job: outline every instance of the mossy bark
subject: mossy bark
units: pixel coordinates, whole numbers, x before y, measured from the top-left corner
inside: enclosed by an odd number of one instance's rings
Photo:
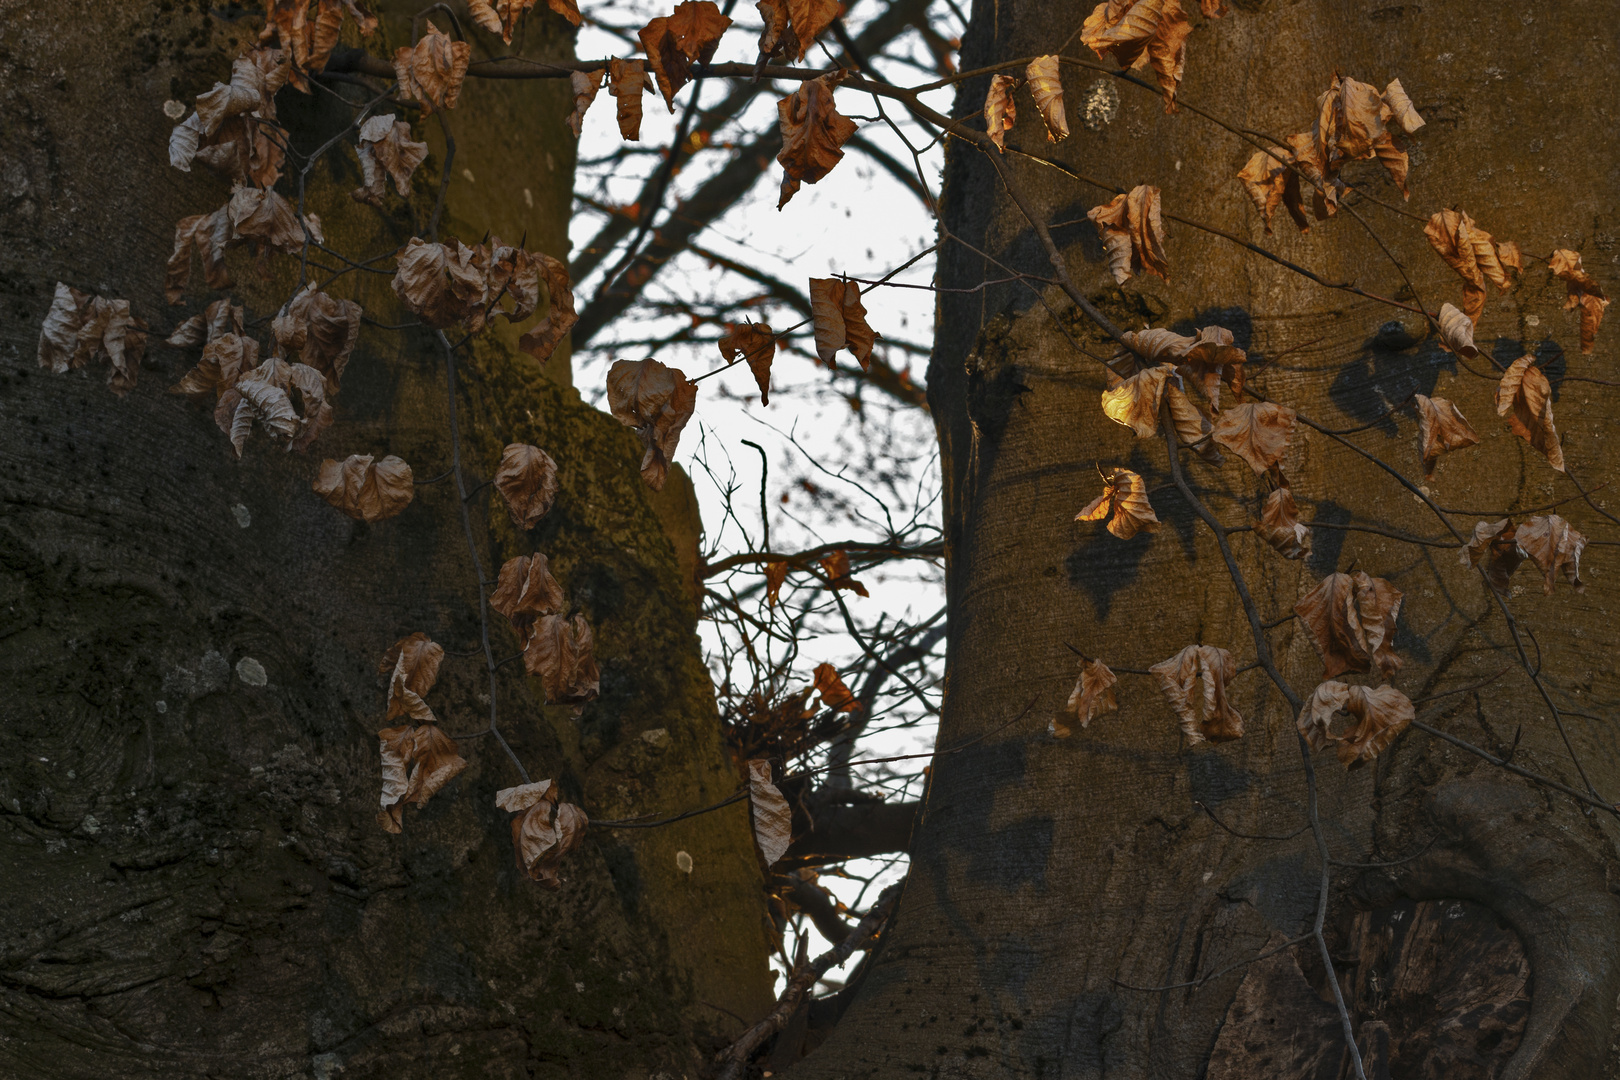
[[[375,663],[393,639],[421,629],[452,651],[430,701],[451,733],[478,732],[489,716],[472,568],[450,480],[423,486],[402,516],[370,526],[342,517],[309,490],[320,457],[395,452],[425,481],[450,468],[444,360],[431,336],[365,327],[338,399],[337,422],[306,455],[287,455],[256,433],[239,463],[207,412],[162,392],[194,358],[160,344],[161,332],[210,298],[196,285],[183,308],[164,306],[160,286],[174,220],[221,204],[226,185],[200,169],[188,177],[167,168],[165,102],[205,90],[258,30],[257,16],[197,13],[195,5],[77,2],[47,12],[7,3],[0,21],[0,230],[0,488],[0,681],[0,903],[0,1075],[39,1077],[695,1076],[707,1052],[770,1001],[761,877],[739,807],[656,830],[593,830],[552,893],[521,876],[493,793],[517,775],[489,736],[461,740],[471,766],[392,837],[375,825],[382,696]],[[541,551],[596,631],[603,695],[577,719],[507,664],[500,673],[501,727],[528,768],[603,819],[690,809],[730,794],[737,776],[722,750],[682,552],[695,545],[696,523],[673,492],[654,500],[640,482],[635,438],[568,387],[565,356],[543,370],[500,331],[464,349],[459,367],[463,465],[475,485],[489,477],[506,442],[534,442],[558,459],[562,486],[555,508],[530,535],[518,534],[487,487],[470,503],[485,576],[513,555]],[[451,119],[458,148],[444,232],[475,243],[486,231],[565,257],[573,151],[558,83],[471,83]],[[156,329],[138,388],[120,400],[94,368],[57,377],[34,367],[35,337],[56,280],[128,300]],[[438,148],[410,201],[379,214],[348,199],[359,178],[352,151],[341,150],[311,172],[307,198],[336,250],[369,257],[405,241],[432,205]],[[266,318],[297,283],[294,259],[231,257],[250,318]],[[350,114],[330,98],[285,92],[281,114],[304,149],[337,132]],[[381,273],[350,273],[331,286],[384,324],[409,321]],[[560,20],[538,12],[527,21],[529,55],[569,50]],[[371,50],[398,44],[405,24],[390,17]],[[517,651],[510,631],[494,626],[497,657]]]

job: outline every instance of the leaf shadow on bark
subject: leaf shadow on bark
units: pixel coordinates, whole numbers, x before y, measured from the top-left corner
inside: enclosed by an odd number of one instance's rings
[[[1437,338],[1419,338],[1400,320],[1389,320],[1363,342],[1360,353],[1339,370],[1328,390],[1329,399],[1344,413],[1358,423],[1372,425],[1389,437],[1397,437],[1400,430],[1393,413],[1415,394],[1433,395],[1441,369],[1457,373],[1455,357],[1442,349]]]

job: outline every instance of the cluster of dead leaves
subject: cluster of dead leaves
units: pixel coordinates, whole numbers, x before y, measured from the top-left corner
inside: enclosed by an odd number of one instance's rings
[[[1043,120],[1049,142],[1060,141],[1069,134],[1060,76],[1060,58],[1056,55],[1043,55],[1032,60],[1025,68],[1025,80]],[[993,75],[983,110],[988,136],[1000,152],[1005,152],[1005,134],[1013,129],[1016,119],[1015,90],[1022,84],[1013,75]]]
[[[1135,274],[1152,273],[1168,281],[1169,268],[1165,247],[1166,236],[1162,221],[1159,188],[1141,184],[1129,192],[1117,196],[1108,203],[1093,208],[1087,215],[1097,229],[1115,282],[1122,285]]]
[[[802,61],[822,32],[844,13],[846,7],[835,0],[757,0],[756,5],[764,24],[759,43],[759,52],[762,60],[778,58]]]
[[[194,255],[202,260],[208,286],[212,289],[229,289],[235,282],[225,263],[226,249],[251,241],[260,249],[292,254],[302,251],[307,243],[325,243],[320,220],[315,214],[299,215],[290,202],[273,190],[236,184],[226,205],[208,214],[192,215],[181,219],[176,226],[174,248],[166,266],[165,293],[170,304],[179,304],[189,283]]]
[[[427,117],[436,109],[450,110],[456,106],[471,56],[471,45],[464,41],[454,40],[436,27],[431,20],[426,20],[426,33],[411,46],[402,46],[396,49],[393,62],[400,98],[420,102],[422,116]]]
[[[1426,125],[1396,78],[1381,93],[1372,85],[1336,75],[1329,89],[1318,99],[1318,115],[1311,131],[1288,136],[1286,144],[1255,152],[1237,177],[1262,216],[1266,231],[1270,234],[1272,214],[1281,204],[1303,234],[1310,228],[1302,179],[1308,186],[1312,214],[1318,222],[1334,215],[1347,186],[1339,176],[1343,166],[1352,161],[1377,159],[1406,197],[1409,157],[1394,137],[1397,131],[1410,135]]]
[[[1356,767],[1374,759],[1416,718],[1413,704],[1404,693],[1387,684],[1374,688],[1328,680],[1318,686],[1297,719],[1297,729],[1314,751],[1333,744],[1340,762],[1347,767]],[[1355,720],[1342,735],[1333,735],[1330,728],[1334,714],[1342,710]]]
[[[1080,41],[1105,59],[1110,56],[1127,69],[1139,71],[1150,66],[1164,94],[1167,112],[1174,111],[1176,93],[1185,70],[1186,43],[1191,27],[1178,0],[1106,0],[1098,4],[1081,28]],[[1217,17],[1225,11],[1221,0],[1201,0],[1205,16]]]
[[[512,42],[512,34],[523,15],[536,6],[537,0],[468,0],[468,14],[473,22],[489,32],[500,34],[506,45]],[[548,0],[549,9],[564,18],[576,27],[582,24],[582,17],[574,0]]]
[[[1503,292],[1511,287],[1510,275],[1523,274],[1522,254],[1514,241],[1496,242],[1490,234],[1481,229],[1465,211],[1447,208],[1434,214],[1425,226],[1425,234],[1432,248],[1464,280],[1463,312],[1471,323],[1468,347],[1472,349],[1471,330],[1477,325],[1484,308],[1487,281]],[[1473,355],[1455,346],[1446,332],[1444,307],[1441,318],[1442,335],[1448,337],[1447,346],[1464,355]]]
[[[453,238],[447,243],[430,243],[413,236],[398,258],[392,287],[401,300],[429,326],[440,329],[459,324],[471,334],[480,331],[496,314],[515,324],[532,316],[540,304],[542,281],[548,291],[548,315],[520,337],[519,347],[544,363],[577,320],[567,266],[551,256],[502,243],[498,238],[470,247]]]
[[[409,505],[414,496],[414,478],[410,466],[397,456],[388,455],[379,460],[370,455],[351,455],[341,462],[331,459],[323,460],[312,489],[330,504],[352,518],[371,523],[398,515]]]
[[[58,374],[83,367],[94,359],[105,359],[111,365],[107,385],[119,396],[126,394],[135,384],[145,349],[147,325],[132,314],[129,301],[109,299],[81,292],[58,281],[51,306],[42,324],[37,353],[38,364]]]
[[[503,563],[496,587],[489,597],[489,606],[507,618],[522,643],[525,670],[541,679],[548,704],[582,704],[598,697],[600,680],[594,653],[594,634],[583,614],[565,615],[567,607],[561,586],[550,573],[546,556],[538,553],[532,556],[517,556]]]
[[[466,767],[454,740],[443,732],[425,697],[436,681],[445,650],[419,631],[395,642],[383,657],[377,672],[389,675],[386,720],[418,721],[379,730],[382,782],[378,822],[388,833],[402,832],[404,806],[409,802],[420,807]]]
[[[1394,677],[1403,664],[1392,648],[1403,594],[1387,581],[1359,571],[1353,574],[1333,573],[1293,606],[1323,662],[1325,680],[1347,672],[1370,672],[1375,664],[1386,679]]]
[[[1507,517],[1495,522],[1476,522],[1469,542],[1459,551],[1460,564],[1480,569],[1493,589],[1500,593],[1509,592],[1512,576],[1527,557],[1542,571],[1544,593],[1551,595],[1556,580],[1560,575],[1579,593],[1585,586],[1579,576],[1579,561],[1588,540],[1558,514],[1543,516],[1535,516],[1516,526]]]
[[[511,820],[514,848],[519,867],[529,878],[554,889],[560,887],[559,871],[562,859],[581,845],[589,822],[586,813],[577,805],[561,801],[556,785],[549,779],[499,790],[495,795],[496,806],[515,815]]]
[[[276,38],[281,50],[290,60],[289,79],[300,89],[308,92],[307,74],[322,71],[340,37],[345,18],[353,18],[362,34],[368,36],[376,30],[379,21],[357,0],[265,0],[266,22],[259,39],[262,44]]]
[[[275,95],[294,72],[283,49],[256,48],[233,61],[230,83],[218,83],[196,98],[194,111],[172,130],[169,145],[170,163],[188,173],[194,161],[200,161],[231,180],[263,188],[272,187],[281,174],[287,133],[276,121]]]
[[[692,415],[696,400],[696,387],[680,370],[668,367],[653,358],[640,361],[615,361],[607,376],[608,402],[613,416],[636,433],[646,449],[639,469],[644,481],[655,490],[662,489],[682,431]]]
[[[409,196],[412,175],[425,159],[429,150],[427,143],[412,141],[410,124],[395,119],[394,114],[383,114],[368,118],[358,132],[357,153],[362,169],[363,185],[352,192],[354,200],[374,205],[381,205],[385,192],[385,182],[391,178],[400,197]]]

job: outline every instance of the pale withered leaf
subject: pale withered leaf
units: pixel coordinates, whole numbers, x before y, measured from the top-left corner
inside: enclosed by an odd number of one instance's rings
[[[378,822],[388,832],[397,834],[402,831],[404,805],[409,802],[421,807],[449,781],[465,769],[467,762],[459,754],[457,744],[433,722],[417,726],[405,725],[383,729],[378,732],[380,742],[382,785]]]
[[[397,515],[407,507],[415,495],[411,467],[397,456],[388,455],[376,462],[371,455],[352,455],[341,462],[329,459],[323,461],[312,489],[332,505],[351,517],[371,523]]]
[[[848,553],[841,548],[827,554],[818,561],[827,578],[829,590],[849,590],[862,597],[868,597],[869,593],[864,585],[853,578]]]
[[[1025,72],[1029,88],[1046,128],[1048,140],[1052,142],[1060,141],[1068,136],[1069,132],[1060,77],[1060,59],[1056,54],[1037,57],[1028,64]]]
[[[336,299],[320,291],[312,282],[285,305],[272,322],[272,331],[279,345],[290,352],[297,352],[304,364],[321,372],[326,379],[329,393],[335,394],[358,337],[362,315],[361,306],[353,301]]]
[[[437,720],[423,699],[435,683],[444,655],[444,649],[422,632],[416,632],[395,642],[387,651],[378,666],[378,674],[389,674],[386,720],[392,721],[402,716],[409,716],[420,721],[429,722]]]
[[[549,779],[497,791],[496,806],[516,815],[511,821],[515,855],[519,866],[526,876],[551,888],[560,887],[559,871],[562,858],[574,850],[582,843],[589,821],[581,808],[569,803],[559,804],[557,788]]]
[[[1215,420],[1211,437],[1215,442],[1242,457],[1256,473],[1263,473],[1279,463],[1286,452],[1296,421],[1296,411],[1288,407],[1269,402],[1235,404],[1222,411]]]
[[[762,406],[768,404],[771,368],[777,348],[775,336],[768,324],[747,322],[741,324],[728,322],[718,344],[722,357],[729,363],[741,358],[748,364],[760,389]]]
[[[1524,559],[1525,553],[1516,540],[1516,531],[1508,517],[1495,522],[1476,521],[1470,540],[1459,551],[1459,560],[1462,566],[1481,568],[1492,589],[1505,595],[1510,590],[1510,579]]]
[[[983,112],[988,136],[999,152],[1005,152],[1005,134],[1014,128],[1016,121],[1016,107],[1013,97],[1013,92],[1019,81],[1013,76],[998,74],[992,77]]]
[[[194,315],[181,322],[165,340],[166,344],[178,347],[193,347],[213,341],[227,334],[242,334],[244,330],[244,308],[240,305],[234,305],[228,297],[211,302],[202,314]]]
[[[590,72],[573,71],[570,76],[571,88],[573,96],[573,109],[564,120],[577,138],[581,136],[584,116],[597,95],[606,76],[608,69],[600,68]]]
[[[1392,649],[1403,594],[1388,582],[1359,571],[1353,574],[1333,573],[1294,606],[1324,664],[1324,678],[1332,678],[1347,671],[1368,672],[1375,662],[1386,679],[1395,676],[1403,663]]]
[[[690,78],[691,65],[706,63],[711,59],[722,35],[732,22],[712,0],[687,0],[675,6],[671,15],[652,19],[638,34],[661,93],[673,114],[673,97]]]
[[[1159,522],[1150,504],[1144,479],[1139,474],[1120,467],[1105,479],[1104,493],[1076,514],[1075,521],[1095,521],[1112,514],[1107,526],[1109,532],[1121,539],[1129,539],[1138,532],[1155,530]]]
[[[670,368],[652,358],[640,361],[615,361],[606,377],[610,409],[615,418],[635,431],[646,448],[640,468],[643,479],[655,490],[662,489],[682,431],[692,415],[695,406],[697,389],[678,369]]]
[[[880,336],[869,326],[858,283],[842,279],[824,279],[810,278],[809,283],[813,325],[818,358],[830,367],[836,367],[834,357],[839,348],[844,348],[854,355],[864,370],[869,370],[871,350]]]
[[[1193,645],[1185,648],[1174,656],[1150,668],[1167,700],[1180,718],[1182,730],[1190,744],[1227,741],[1241,737],[1244,732],[1244,720],[1227,699],[1227,683],[1236,675],[1236,666],[1228,650],[1211,646]]]
[[[1511,431],[1545,455],[1553,469],[1564,472],[1564,460],[1560,441],[1554,424],[1551,387],[1544,373],[1536,364],[1536,357],[1531,353],[1513,362],[1503,375],[1496,392],[1497,414],[1506,418]]]
[[[388,832],[397,834],[402,831],[404,805],[402,801],[409,786],[408,770],[414,746],[414,728],[409,724],[379,730],[382,781],[378,822]]]
[[[1386,87],[1383,93],[1383,101],[1388,111],[1386,122],[1392,118],[1405,134],[1413,134],[1427,123],[1418,113],[1398,78],[1391,81]]]
[[[427,143],[412,141],[410,124],[395,120],[394,113],[369,117],[361,127],[358,136],[357,151],[362,170],[363,185],[351,193],[355,200],[373,205],[381,205],[385,192],[385,182],[390,178],[400,197],[409,197],[411,176],[429,154]]]
[[[489,597],[489,606],[508,618],[521,637],[540,616],[562,613],[566,605],[562,588],[549,571],[549,562],[544,554],[537,553],[532,556],[516,556],[503,564],[499,573],[497,585]]]
[[[1270,493],[1266,499],[1256,531],[1259,537],[1287,559],[1299,559],[1311,551],[1311,531],[1298,520],[1298,511],[1291,489],[1282,485]]]
[[[1526,523],[1519,526],[1516,539],[1520,547],[1544,573],[1544,593],[1551,595],[1556,578],[1560,572],[1577,593],[1584,590],[1584,584],[1579,576],[1579,561],[1587,541],[1582,534],[1572,528],[1569,522],[1555,514],[1543,516],[1534,516]]]
[[[274,439],[287,439],[289,450],[303,450],[333,422],[333,412],[326,398],[326,380],[322,373],[302,363],[289,363],[278,356],[272,356],[239,377],[233,385],[221,391],[215,410],[215,423],[230,439],[239,458],[255,422]]]
[[[1317,686],[1296,719],[1296,727],[1312,750],[1320,750],[1339,740],[1330,732],[1333,713],[1343,708],[1350,689],[1349,685],[1335,680],[1327,680]]]
[[[140,363],[145,353],[147,324],[132,315],[128,300],[111,300],[92,294],[84,294],[58,281],[51,306],[42,324],[37,353],[38,364],[59,374],[82,367],[96,359],[106,360],[111,366],[107,381],[110,389],[122,397],[135,385]]]
[[[259,366],[259,341],[234,332],[223,334],[205,343],[201,360],[173,386],[169,392],[183,395],[196,402],[203,402],[211,398],[216,400],[235,385],[243,375]]]
[[[815,667],[813,688],[820,696],[822,707],[843,713],[854,713],[862,710],[862,705],[841,678],[835,666],[824,662]]]
[[[772,775],[769,760],[753,759],[748,762],[749,801],[754,834],[759,853],[767,868],[778,862],[790,846],[792,834],[792,817],[789,805],[771,781]]]
[[[319,218],[313,214],[300,216],[289,201],[274,191],[237,185],[225,210],[231,224],[231,241],[252,240],[271,249],[289,254],[300,252],[307,243],[325,243]]]
[[[1151,437],[1158,432],[1160,404],[1163,397],[1166,381],[1175,375],[1175,368],[1168,364],[1161,364],[1136,373],[1129,378],[1120,380],[1101,395],[1102,410],[1108,418],[1132,429],[1139,438]],[[1110,383],[1119,378],[1110,371],[1108,375]]]
[[[542,363],[547,361],[578,320],[568,269],[564,262],[544,253],[536,252],[532,256],[546,283],[548,302],[547,315],[522,335],[519,341],[519,347]]]
[[[1081,660],[1078,679],[1066,704],[1065,711],[1075,716],[1081,729],[1086,728],[1091,720],[1104,713],[1116,711],[1118,707],[1115,688],[1117,677],[1100,659]],[[1059,738],[1068,737],[1073,731],[1065,722],[1055,719],[1052,723],[1052,733]]]
[[[413,236],[398,258],[392,288],[409,309],[431,327],[443,329],[481,313],[487,275],[478,256],[479,249],[470,248],[454,238],[447,243],[429,243]]]
[[[795,92],[778,101],[779,124],[783,145],[777,157],[784,170],[784,178],[778,207],[779,211],[798,189],[800,183],[816,183],[827,175],[843,157],[842,145],[858,130],[854,122],[836,111],[833,93],[839,76],[830,75],[804,81]]]
[[[165,295],[170,304],[180,304],[190,278],[193,253],[202,259],[207,285],[213,289],[229,289],[234,281],[225,264],[224,252],[232,242],[232,226],[227,205],[209,214],[194,215],[181,219],[176,225],[174,248],[166,266]]]
[[[1178,0],[1103,0],[1085,21],[1080,33],[1081,41],[1102,57],[1113,56],[1122,66],[1138,71],[1150,65],[1164,94],[1167,112],[1173,111],[1175,95],[1184,71],[1187,37],[1192,29]]]
[[[1152,273],[1168,281],[1169,268],[1164,246],[1166,238],[1161,216],[1159,188],[1140,184],[1128,193],[1118,195],[1108,203],[1093,208],[1087,215],[1098,230],[1116,284],[1122,284],[1136,273]]]
[[[1440,454],[1477,444],[1480,440],[1464,416],[1452,401],[1442,398],[1432,398],[1417,393],[1413,398],[1418,410],[1422,459],[1426,477],[1431,477]]]
[[[1566,311],[1579,309],[1581,350],[1583,354],[1591,353],[1607,306],[1610,302],[1598,282],[1582,268],[1582,260],[1580,254],[1568,249],[1556,249],[1548,262],[1550,271],[1567,284]]]
[[[598,697],[600,681],[598,666],[594,656],[594,634],[583,614],[576,613],[571,618],[558,614],[541,615],[531,627],[523,653],[526,671],[541,678],[547,704],[588,702]]]
[[[1432,248],[1464,281],[1463,311],[1475,327],[1483,311],[1487,281],[1504,291],[1512,286],[1499,254],[1499,249],[1490,234],[1481,229],[1465,211],[1445,209],[1433,215],[1425,227],[1425,234]]]
[[[623,140],[638,141],[643,110],[642,95],[647,89],[644,61],[611,59],[608,78],[609,91],[616,99],[617,121]]]
[[[438,30],[431,20],[424,20],[426,31],[413,47],[403,45],[395,51],[393,62],[400,95],[403,99],[420,101],[423,117],[430,115],[435,108],[448,110],[455,107],[471,56],[471,44],[457,41]]]
[[[1448,350],[1466,358],[1473,359],[1479,355],[1479,350],[1473,341],[1474,322],[1464,313],[1449,303],[1443,303],[1439,312],[1438,323],[1442,344]]]
[[[521,530],[532,529],[551,508],[559,489],[557,465],[554,459],[542,449],[527,444],[515,443],[506,446],[494,477],[493,484],[504,500],[513,524]]]

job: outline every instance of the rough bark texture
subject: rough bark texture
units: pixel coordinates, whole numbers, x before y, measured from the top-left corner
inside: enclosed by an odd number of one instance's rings
[[[162,334],[208,299],[198,282],[182,308],[162,304],[162,269],[175,219],[220,205],[227,186],[201,168],[188,176],[167,168],[165,98],[187,100],[226,74],[230,54],[257,35],[258,15],[87,0],[47,9],[0,2],[0,491],[0,908],[0,1077],[630,1077],[692,1075],[716,1044],[770,1004],[761,882],[744,812],[723,812],[659,830],[593,830],[554,893],[522,878],[494,792],[517,778],[490,738],[461,740],[471,766],[392,837],[375,824],[383,698],[375,664],[393,639],[421,629],[452,651],[430,701],[452,734],[482,729],[488,710],[470,563],[450,481],[424,486],[402,516],[369,526],[346,519],[309,491],[321,457],[397,452],[426,480],[450,468],[443,358],[428,336],[365,327],[339,394],[337,422],[306,455],[288,455],[256,436],[239,464],[207,412],[163,392],[194,357],[159,344]],[[488,488],[472,500],[485,574],[511,555],[543,550],[570,598],[595,625],[603,695],[576,720],[507,664],[499,683],[503,728],[535,777],[551,777],[598,818],[702,806],[734,790],[696,637],[686,554],[697,537],[689,484],[650,498],[638,476],[635,438],[566,385],[497,339],[464,354],[460,400],[464,464],[475,485],[491,475],[505,442],[532,441],[558,458],[562,486],[555,507],[530,536],[517,535]],[[564,127],[567,83],[470,84],[450,119],[460,142],[445,231],[475,243],[486,229],[564,257],[573,147]],[[57,377],[35,367],[35,338],[56,280],[129,300],[156,330],[138,388],[119,400],[94,368]],[[314,171],[309,196],[335,249],[369,256],[403,242],[431,206],[438,151],[419,177],[416,199],[379,214],[348,199],[360,173],[350,149]],[[231,255],[250,318],[267,319],[292,290],[297,260]],[[350,115],[324,94],[305,98],[284,90],[281,115],[305,149],[334,134]],[[382,274],[351,274],[332,287],[384,324],[408,321]],[[560,19],[539,10],[527,22],[529,56],[571,48]],[[370,45],[377,52],[409,35],[397,16]],[[497,656],[517,651],[510,631],[495,626]]]
[[[1064,643],[1122,666],[1145,668],[1198,641],[1230,648],[1240,665],[1255,656],[1247,624],[1214,541],[1171,486],[1162,442],[1136,439],[1100,412],[1101,370],[1064,340],[1052,311],[1096,354],[1113,351],[1056,290],[998,286],[943,302],[928,391],[945,452],[951,643],[941,745],[964,742],[1034,706],[1024,725],[935,764],[900,911],[848,1014],[795,1077],[1340,1077],[1344,1050],[1320,969],[1303,949],[1249,970],[1238,963],[1311,928],[1320,869],[1305,821],[1305,781],[1288,705],[1257,669],[1233,684],[1249,732],[1238,742],[1189,749],[1151,679],[1121,675],[1120,709],[1061,742],[1041,733],[1073,687],[1076,663]],[[1335,867],[1328,931],[1370,1063],[1392,1075],[1570,1078],[1611,1075],[1620,956],[1614,821],[1412,730],[1373,766],[1350,773],[1320,754],[1321,811],[1335,858],[1390,867]],[[1620,30],[1585,6],[1239,2],[1225,20],[1194,19],[1181,100],[1278,136],[1306,129],[1335,70],[1381,86],[1399,76],[1429,124],[1413,142],[1413,212],[1463,205],[1491,232],[1540,253],[1571,246],[1612,286],[1617,182],[1613,148],[1592,125],[1612,107]],[[1079,286],[1125,327],[1227,325],[1254,357],[1280,357],[1251,376],[1264,391],[1334,428],[1372,427],[1350,437],[1413,477],[1421,477],[1415,415],[1381,416],[1416,391],[1455,399],[1485,440],[1444,460],[1431,487],[1448,507],[1533,507],[1576,492],[1494,417],[1492,378],[1472,376],[1392,309],[1320,288],[1219,238],[1171,224],[1171,281],[1113,286],[1085,211],[1111,197],[1009,153],[1004,160],[1051,223]],[[1403,589],[1397,685],[1415,698],[1469,685],[1507,666],[1496,685],[1420,707],[1435,725],[1501,755],[1523,730],[1516,761],[1579,787],[1581,783],[1548,713],[1512,655],[1501,616],[1452,550],[1412,548],[1375,535],[1318,529],[1310,558],[1287,563],[1249,534],[1232,539],[1265,621],[1278,619],[1327,572],[1356,568]],[[1159,184],[1166,210],[1220,225],[1337,280],[1393,294],[1401,277],[1347,213],[1300,237],[1284,222],[1267,238],[1235,177],[1253,148],[1144,91],[1065,66],[1073,138],[1048,148],[1035,109],[1022,109],[1008,143],[1121,185]],[[1591,548],[1592,585],[1544,598],[1535,579],[1521,576],[1510,602],[1537,638],[1546,676],[1572,709],[1607,714],[1616,700],[1613,548]],[[1410,996],[1395,1016],[1365,988],[1358,921],[1416,902],[1476,906],[1505,939],[1434,938],[1428,966],[1481,973],[1466,1006],[1443,994]],[[1372,523],[1421,537],[1444,535],[1426,509],[1368,462],[1302,428],[1283,466],[1309,520]],[[1476,337],[1502,364],[1534,349],[1563,350],[1551,374],[1613,378],[1614,335],[1583,358],[1561,288],[1535,263],[1516,292],[1490,301]],[[1050,277],[1046,255],[982,156],[959,142],[949,146],[943,213],[949,231],[1017,269]],[[1078,28],[1092,4],[983,0],[963,49],[963,68],[1053,51]],[[1564,381],[1556,404],[1570,469],[1588,488],[1614,474],[1612,387]],[[1071,518],[1100,491],[1094,461],[1143,473],[1163,527],[1125,542]],[[1420,223],[1362,204],[1431,309],[1460,295],[1460,282],[1426,246]],[[1190,463],[1191,477],[1229,526],[1257,518],[1260,494],[1249,468],[1231,456],[1222,468]],[[1611,721],[1564,718],[1597,791],[1620,798],[1620,750]],[[1322,665],[1296,622],[1269,630],[1286,676],[1308,695]],[[1433,1045],[1461,1026],[1477,1034],[1467,1066],[1427,1073],[1408,1052],[1413,1029]],[[1529,967],[1529,1009],[1522,1036],[1478,1018],[1509,1014],[1516,991],[1487,979],[1520,950]],[[939,283],[965,291],[1005,271],[947,242]],[[1347,176],[1387,203],[1400,198],[1371,162]],[[1596,510],[1575,502],[1559,510],[1592,535],[1610,536]],[[973,116],[988,86],[966,82],[954,115]],[[1262,1015],[1291,1017],[1266,1034],[1222,1027]],[[1126,988],[1189,983],[1233,965],[1201,986],[1154,992]]]

